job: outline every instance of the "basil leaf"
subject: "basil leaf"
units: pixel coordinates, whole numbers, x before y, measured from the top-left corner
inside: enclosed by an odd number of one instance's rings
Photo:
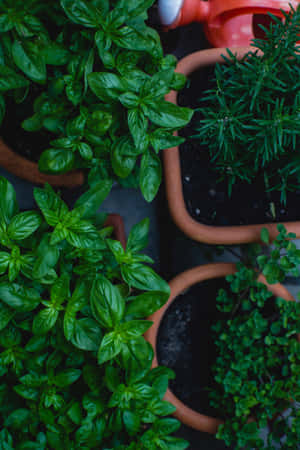
[[[70,55],[67,49],[64,48],[64,46],[58,43],[49,41],[43,48],[41,52],[41,53],[45,59],[45,63],[51,65],[63,65],[67,63],[69,59]]]
[[[33,321],[33,326],[32,330],[34,334],[40,335],[47,334],[55,325],[58,318],[59,312],[59,311],[53,308],[45,308],[36,315]]]
[[[49,272],[56,264],[58,260],[60,253],[59,249],[55,246],[50,245],[50,240],[51,234],[45,234],[42,239],[36,251],[36,259],[33,270],[33,277],[39,279],[45,277]]]
[[[21,312],[29,312],[33,310],[37,307],[40,302],[40,295],[36,290],[21,286],[15,283],[8,283],[4,282],[0,284],[0,299],[9,306],[14,309]]]
[[[47,74],[46,73],[46,68],[45,59],[39,50],[37,46],[30,42],[22,42],[15,40],[12,47],[12,55],[15,63],[17,67],[21,70],[33,81],[39,83],[45,83]]]
[[[75,160],[74,153],[70,150],[65,149],[51,148],[52,149],[45,150],[42,154],[39,160],[39,169],[41,172],[53,174],[60,173],[65,173],[73,169]]]
[[[88,218],[94,215],[102,203],[111,191],[112,185],[112,180],[102,180],[97,183],[90,188],[82,195],[78,198],[75,204],[75,208],[80,208],[81,218]]]
[[[126,251],[130,251],[134,253],[136,253],[148,246],[149,221],[149,220],[150,219],[146,218],[141,221],[137,224],[133,226],[129,234],[127,242]]]
[[[15,191],[13,187],[4,177],[0,177],[0,227],[2,222],[8,224],[13,216],[17,213],[18,207],[16,199],[16,195]]]
[[[102,61],[104,66],[108,69],[112,69],[115,65],[115,61],[113,55],[108,51],[112,48],[111,47],[112,42],[110,37],[106,35],[103,31],[100,30],[96,32],[95,37],[95,42],[97,46],[99,55]]]
[[[45,189],[37,188],[34,189],[34,196],[35,200],[42,212],[48,224],[52,226],[56,226],[59,222],[68,213],[68,209],[66,205],[54,191],[50,185],[46,184]]]
[[[170,294],[170,289],[168,283],[166,282],[160,277],[149,267],[138,263],[127,265],[123,265],[121,269],[123,278],[128,285],[136,288],[142,290],[159,291],[166,295],[166,300]]]
[[[149,140],[147,135],[148,121],[143,113],[140,109],[133,109],[128,112],[128,124],[130,132],[133,138],[135,144],[137,148],[142,152],[146,149],[149,143]]]
[[[98,363],[101,364],[114,358],[121,352],[122,346],[122,341],[118,335],[114,332],[110,332],[112,333],[109,333],[104,336],[99,349],[98,354]]]
[[[148,102],[146,106],[143,109],[145,115],[155,124],[161,126],[165,128],[171,128],[171,129],[184,127],[189,123],[191,119],[193,114],[193,110],[175,105],[173,103],[167,102],[163,100],[158,100],[155,102]]]
[[[16,240],[21,240],[25,239],[35,232],[38,229],[42,222],[41,217],[37,212],[31,211],[28,211],[17,214],[19,215],[14,216],[9,225],[8,229],[8,233],[10,238]]]
[[[16,313],[13,309],[5,305],[1,302],[0,303],[0,331],[4,329],[8,324],[12,318],[13,318]]]
[[[131,140],[125,137],[117,140],[114,144],[112,150],[111,159],[112,167],[114,171],[118,176],[122,178],[126,178],[132,171],[134,169],[137,157],[137,153],[138,153]]]
[[[95,8],[91,3],[84,0],[61,0],[61,5],[69,19],[75,23],[82,25],[89,28],[95,28],[98,24],[102,22],[101,17]]]
[[[104,101],[118,100],[120,94],[126,90],[125,86],[123,84],[122,79],[115,74],[106,72],[100,73],[94,73],[88,74],[88,82],[91,89],[98,98]]]
[[[140,178],[140,187],[143,195],[147,202],[151,202],[155,197],[158,191],[161,182],[162,176],[162,171],[161,164],[160,160],[158,156],[152,152],[149,151],[143,155],[141,163]]]
[[[133,321],[126,322],[119,327],[119,331],[121,334],[125,339],[125,340],[129,340],[134,339],[142,335],[150,328],[153,323],[153,322],[148,321],[144,320],[131,320]]]
[[[1,250],[0,255],[0,275],[4,274],[6,271],[8,267],[10,259],[10,254],[6,252],[2,252]]]
[[[143,318],[149,316],[159,309],[165,304],[166,300],[166,294],[156,291],[152,291],[150,292],[146,292],[134,298],[128,305],[126,309],[126,317]]]
[[[28,86],[29,84],[28,80],[25,79],[22,75],[18,74],[12,69],[8,67],[1,64],[0,65],[0,91],[4,92],[9,90],[22,88]]]
[[[81,374],[81,370],[77,369],[67,369],[61,372],[53,378],[53,381],[55,385],[61,388],[67,387],[75,382],[80,378]]]
[[[76,347],[82,350],[91,351],[97,351],[100,345],[102,337],[102,333],[101,329],[96,321],[90,318],[83,318],[75,321],[74,333],[71,339],[72,344]]]
[[[118,288],[105,278],[101,278],[95,280],[92,287],[91,296],[91,305],[93,314],[95,318],[100,324],[106,328],[112,328],[120,322],[124,314],[125,302]]]

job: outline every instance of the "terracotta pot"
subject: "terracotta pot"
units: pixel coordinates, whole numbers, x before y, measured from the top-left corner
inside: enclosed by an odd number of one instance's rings
[[[81,186],[84,182],[84,175],[82,171],[77,170],[65,174],[55,175],[50,175],[42,173],[39,171],[37,163],[31,161],[16,153],[6,145],[0,137],[0,166],[9,172],[18,177],[35,184],[41,184],[48,183],[53,186],[62,187],[73,188]]]
[[[114,230],[114,235],[115,239],[119,241],[124,249],[125,251],[126,247],[126,238],[124,222],[122,218],[119,214],[109,214],[104,224],[104,226],[112,226]]]
[[[201,224],[192,218],[187,210],[184,199],[181,175],[179,148],[173,147],[163,151],[164,170],[165,174],[166,193],[171,215],[176,224],[186,235],[195,240],[209,244],[240,244],[260,241],[260,232],[262,227],[266,227],[269,230],[271,239],[275,239],[278,234],[276,223],[272,224],[266,224],[235,226],[224,226],[220,227]],[[177,66],[176,71],[187,76],[198,69],[218,63],[224,63],[222,55],[226,54],[226,48],[204,50],[193,53],[182,59]],[[289,222],[284,224],[288,231],[296,234],[298,239],[300,236],[300,221],[298,222]],[[248,51],[253,50],[253,47],[243,47],[241,48],[231,48],[232,53],[236,54],[238,59],[243,58]],[[167,101],[177,104],[177,91],[172,91],[165,96]]]
[[[199,266],[186,271],[178,275],[170,282],[171,294],[169,300],[160,310],[156,312],[148,319],[154,322],[150,329],[146,332],[145,337],[153,347],[155,356],[152,365],[153,369],[158,366],[157,353],[157,338],[160,325],[165,314],[168,308],[178,296],[193,285],[205,280],[213,279],[223,277],[232,274],[236,271],[236,266],[232,263],[217,263]],[[217,432],[219,425],[223,423],[221,419],[211,417],[198,413],[187,406],[182,402],[168,389],[164,399],[173,404],[176,408],[174,416],[186,425],[197,430],[213,434]],[[259,280],[267,285],[269,290],[276,296],[283,298],[288,301],[296,301],[285,287],[280,284],[268,285],[263,276],[259,276]]]

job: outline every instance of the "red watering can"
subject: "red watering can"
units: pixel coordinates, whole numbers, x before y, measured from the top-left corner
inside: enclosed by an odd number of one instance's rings
[[[271,19],[267,14],[269,12],[279,17],[284,17],[282,11],[289,12],[291,6],[296,9],[300,0],[191,0],[159,0],[158,8],[162,23],[167,29],[171,29],[194,22],[200,22],[204,24],[204,30],[207,38],[214,47],[225,47],[248,46],[253,38],[261,36],[262,31],[258,25],[260,24],[267,26]]]

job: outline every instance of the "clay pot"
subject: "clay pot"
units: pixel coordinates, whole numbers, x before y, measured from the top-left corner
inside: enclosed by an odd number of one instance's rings
[[[261,227],[268,228],[271,239],[275,239],[278,234],[277,223],[267,224],[217,227],[199,223],[192,218],[186,208],[183,193],[180,162],[179,147],[173,147],[163,151],[164,168],[167,200],[172,218],[178,227],[188,236],[192,239],[209,244],[240,244],[260,241],[260,237]],[[177,65],[176,71],[187,76],[202,67],[210,66],[219,63],[225,63],[222,55],[226,54],[226,48],[204,50],[193,53],[183,58]],[[300,236],[300,221],[298,222],[289,222],[284,224],[288,232],[296,233],[298,239]],[[254,47],[242,47],[240,48],[231,48],[231,52],[236,55],[238,59],[242,59]],[[172,91],[165,96],[167,101],[177,104],[177,91]]]
[[[73,188],[81,186],[84,182],[84,175],[82,171],[77,170],[65,174],[53,175],[44,174],[39,171],[37,163],[31,161],[16,153],[4,143],[4,142],[0,137],[0,166],[12,174],[29,182],[36,184],[41,184],[48,183],[53,186],[62,187]]]
[[[178,275],[169,283],[171,290],[170,297],[168,301],[160,310],[156,312],[148,319],[154,322],[150,329],[146,332],[145,337],[147,341],[151,344],[154,350],[154,357],[152,365],[153,369],[158,366],[157,353],[157,338],[160,324],[168,308],[178,296],[193,285],[206,280],[223,277],[235,273],[237,267],[232,263],[217,263],[199,266],[186,271]],[[164,399],[174,405],[176,409],[174,416],[184,424],[199,431],[215,434],[220,424],[223,423],[221,419],[211,417],[198,413],[187,406],[182,402],[168,388]],[[296,301],[293,297],[283,285],[279,284],[268,285],[264,277],[261,276],[257,279],[267,285],[269,290],[276,296],[283,298],[288,301]]]
[[[124,222],[122,218],[119,214],[109,214],[104,224],[104,226],[109,227],[107,226],[112,226],[114,230],[114,238],[119,241],[124,249],[125,251],[126,247],[126,238]]]

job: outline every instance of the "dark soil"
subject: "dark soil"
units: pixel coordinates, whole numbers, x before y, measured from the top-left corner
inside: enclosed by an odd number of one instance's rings
[[[38,93],[33,93],[28,95],[24,102],[20,104],[15,103],[14,99],[7,99],[6,104],[6,113],[0,129],[0,134],[6,144],[15,152],[37,163],[43,151],[50,147],[49,143],[53,139],[53,135],[45,129],[43,129],[37,132],[28,132],[23,129],[21,125],[23,121],[33,115],[33,104],[34,100],[38,95]]]
[[[234,186],[231,198],[228,194],[228,186],[226,181],[220,181],[214,165],[210,160],[208,147],[201,144],[199,140],[190,138],[196,133],[196,126],[201,118],[200,112],[196,111],[191,122],[180,134],[187,138],[185,143],[180,146],[180,152],[184,198],[188,211],[194,219],[204,224],[220,226],[280,222],[299,220],[299,214],[297,206],[300,200],[300,190],[288,193],[286,206],[280,202],[280,193],[275,191],[270,193],[265,192],[263,177],[258,177],[253,184],[238,181]],[[190,81],[186,88],[179,94],[179,105],[195,108],[199,107],[199,100],[203,95],[204,91],[212,87],[212,80],[214,76],[214,68],[208,68],[196,72],[190,77]],[[271,215],[270,206],[271,202],[275,203],[276,219]]]
[[[176,379],[170,382],[170,388],[177,397],[191,408],[201,413],[222,418],[221,414],[212,409],[209,403],[209,389],[214,389],[215,384],[212,371],[212,366],[216,358],[216,349],[211,327],[215,322],[224,316],[217,310],[215,301],[218,290],[227,286],[225,279],[221,278],[203,282],[193,286],[176,299],[168,310],[161,324],[158,337],[158,357],[159,363],[173,369],[176,375]]]

